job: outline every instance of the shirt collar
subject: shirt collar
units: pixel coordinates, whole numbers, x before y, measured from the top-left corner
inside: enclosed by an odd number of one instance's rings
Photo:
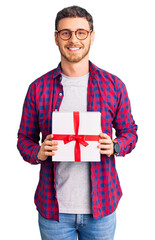
[[[61,75],[61,61],[56,69],[54,69],[54,72],[53,77],[56,78],[60,75]]]
[[[97,69],[97,66],[95,65],[90,61],[89,62],[89,70],[91,75],[94,75]],[[54,73],[53,77],[56,78],[60,75],[61,75],[61,61],[56,69],[54,69]]]

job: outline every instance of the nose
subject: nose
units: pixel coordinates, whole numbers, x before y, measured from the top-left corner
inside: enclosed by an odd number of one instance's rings
[[[71,38],[68,40],[71,42],[78,42],[78,40],[75,34],[75,32],[72,32]]]

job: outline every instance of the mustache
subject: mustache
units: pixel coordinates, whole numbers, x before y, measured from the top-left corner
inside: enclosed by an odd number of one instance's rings
[[[79,45],[71,44],[67,44],[66,47],[69,48],[82,48],[83,46],[84,45]]]

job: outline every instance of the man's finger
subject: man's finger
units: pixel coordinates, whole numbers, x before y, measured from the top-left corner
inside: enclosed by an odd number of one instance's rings
[[[53,134],[50,134],[46,136],[46,140],[51,140],[53,138]]]
[[[54,140],[49,141],[51,140],[45,140],[45,145],[51,146],[54,145],[58,145],[58,142]]]
[[[55,152],[51,151],[46,151],[45,154],[45,156],[54,156],[55,154]]]
[[[109,157],[111,155],[109,151],[110,150],[100,150],[100,153],[108,156]]]
[[[109,139],[111,137],[105,133],[101,132],[100,135],[101,138],[104,139]]]
[[[55,146],[46,146],[44,147],[45,151],[51,151],[55,150],[55,151],[59,149]]]
[[[108,143],[107,145],[100,144],[99,143],[98,148],[105,150],[103,149],[111,149],[111,147]]]
[[[99,139],[99,143],[106,144],[111,144],[111,139],[109,138],[107,139]]]

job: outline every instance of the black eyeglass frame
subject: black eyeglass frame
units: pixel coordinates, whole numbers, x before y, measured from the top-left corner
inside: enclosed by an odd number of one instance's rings
[[[75,35],[78,40],[85,40],[88,36],[88,34],[92,32],[94,30],[88,30],[90,31],[83,29],[77,29],[76,31],[72,31],[69,29],[63,29],[59,31],[55,30],[56,33],[59,34],[60,38],[65,41],[67,41],[72,37],[72,33],[75,32]],[[77,37],[77,32],[81,30],[83,30],[87,32],[87,35],[84,39],[81,39]],[[68,39],[63,39],[60,35],[61,32],[67,30],[68,31],[70,35]]]

